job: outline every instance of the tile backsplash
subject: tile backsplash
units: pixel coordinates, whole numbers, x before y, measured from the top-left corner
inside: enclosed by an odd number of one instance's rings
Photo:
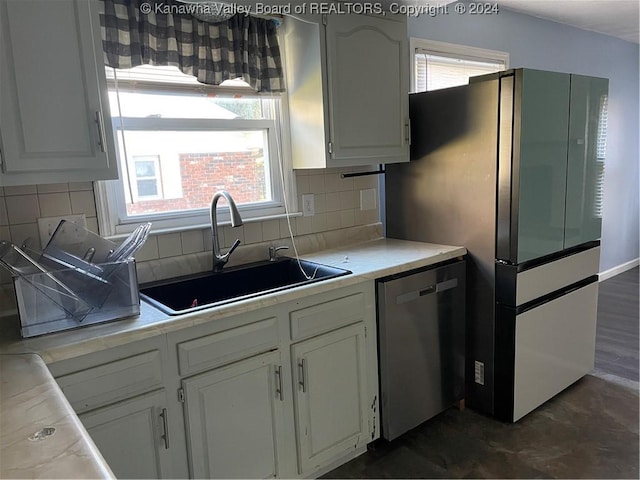
[[[8,187],[0,188],[0,239],[20,245],[27,240],[33,248],[41,248],[37,220],[41,217],[60,216],[74,214],[85,214],[87,222],[87,228],[94,231],[98,231],[98,224],[92,182],[81,183],[69,183]],[[11,276],[4,268],[0,268],[0,284],[11,283]]]
[[[375,189],[377,198],[378,177],[374,175],[348,178],[341,178],[342,173],[366,171],[369,167],[353,168],[340,168],[296,171],[296,182],[299,206],[302,205],[302,194],[314,194],[315,216],[291,217],[291,229],[295,236],[320,233],[379,222],[379,206],[376,201],[375,209],[360,210],[360,190]],[[37,219],[41,217],[59,216],[73,214],[86,214],[87,229],[98,232],[98,225],[93,186],[91,182],[85,182],[0,188],[0,238],[20,245],[29,237],[35,247],[40,247]],[[136,256],[137,263],[204,252],[212,249],[210,228],[198,230],[152,235]],[[247,222],[241,227],[233,228],[226,226],[221,229],[221,246],[228,247],[239,237],[243,246],[289,238],[289,229],[286,218],[253,222]],[[7,284],[11,282],[10,274],[0,267],[0,284]]]

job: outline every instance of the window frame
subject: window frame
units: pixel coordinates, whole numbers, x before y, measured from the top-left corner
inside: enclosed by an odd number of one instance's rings
[[[289,123],[287,99],[286,93],[260,94],[244,88],[240,90],[245,96],[253,96],[267,100],[279,100],[273,103],[273,119],[179,119],[133,118],[112,116],[111,120],[113,127],[117,166],[120,177],[116,180],[94,182],[94,187],[99,227],[104,236],[115,237],[129,233],[140,223],[149,221],[153,223],[152,231],[157,233],[201,229],[210,227],[210,213],[208,208],[132,216],[127,215],[126,210],[124,188],[128,188],[123,183],[126,179],[122,171],[118,138],[121,128],[139,130],[152,129],[169,130],[208,131],[267,130],[270,175],[267,180],[271,185],[273,200],[265,202],[237,205],[245,222],[259,221],[284,217],[287,212],[298,212],[295,176],[293,167],[289,135]],[[201,85],[201,89],[232,97],[240,92],[237,87],[222,87]],[[218,211],[218,223],[223,224],[231,223],[226,205],[220,205]],[[178,86],[174,91],[178,94],[184,94]],[[149,92],[158,93],[150,87]]]
[[[439,55],[470,60],[485,61],[495,61],[504,62],[505,70],[509,68],[509,62],[510,54],[506,52],[492,50],[464,45],[430,40],[421,38],[411,37],[409,42],[410,46],[409,50],[411,70],[410,81],[410,93],[416,93],[416,84],[415,80],[416,76],[414,57],[418,50],[423,50],[434,55]]]

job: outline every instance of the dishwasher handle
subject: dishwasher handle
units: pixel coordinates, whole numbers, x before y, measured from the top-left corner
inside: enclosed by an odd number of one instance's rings
[[[395,300],[398,305],[410,302],[433,293],[439,293],[458,287],[458,278],[454,278],[431,285],[422,289],[410,291],[397,296]]]

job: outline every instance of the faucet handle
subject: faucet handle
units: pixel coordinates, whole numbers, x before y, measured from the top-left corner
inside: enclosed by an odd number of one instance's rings
[[[269,260],[272,261],[276,261],[278,257],[277,256],[277,252],[280,250],[287,249],[290,247],[282,245],[284,246],[276,246],[278,247],[270,246],[269,249]]]
[[[214,252],[213,265],[213,272],[220,272],[224,266],[228,261],[230,256],[239,245],[240,245],[241,241],[237,238],[236,240],[225,255],[216,255]]]
[[[228,251],[225,256],[228,258],[235,250],[240,244],[241,243],[240,239],[236,239],[235,241]]]

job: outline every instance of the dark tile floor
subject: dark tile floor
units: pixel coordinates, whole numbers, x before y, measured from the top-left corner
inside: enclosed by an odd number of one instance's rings
[[[600,283],[599,295],[595,366],[597,370],[614,374],[637,382],[639,378],[639,354],[638,343],[640,323],[639,318],[639,269],[637,267]]]
[[[505,424],[470,410],[459,411],[451,408],[392,442],[379,441],[365,454],[329,473],[324,478],[632,478],[639,479],[639,408],[638,383],[632,380],[638,378],[638,268],[601,283],[599,306],[596,370],[515,424]]]

